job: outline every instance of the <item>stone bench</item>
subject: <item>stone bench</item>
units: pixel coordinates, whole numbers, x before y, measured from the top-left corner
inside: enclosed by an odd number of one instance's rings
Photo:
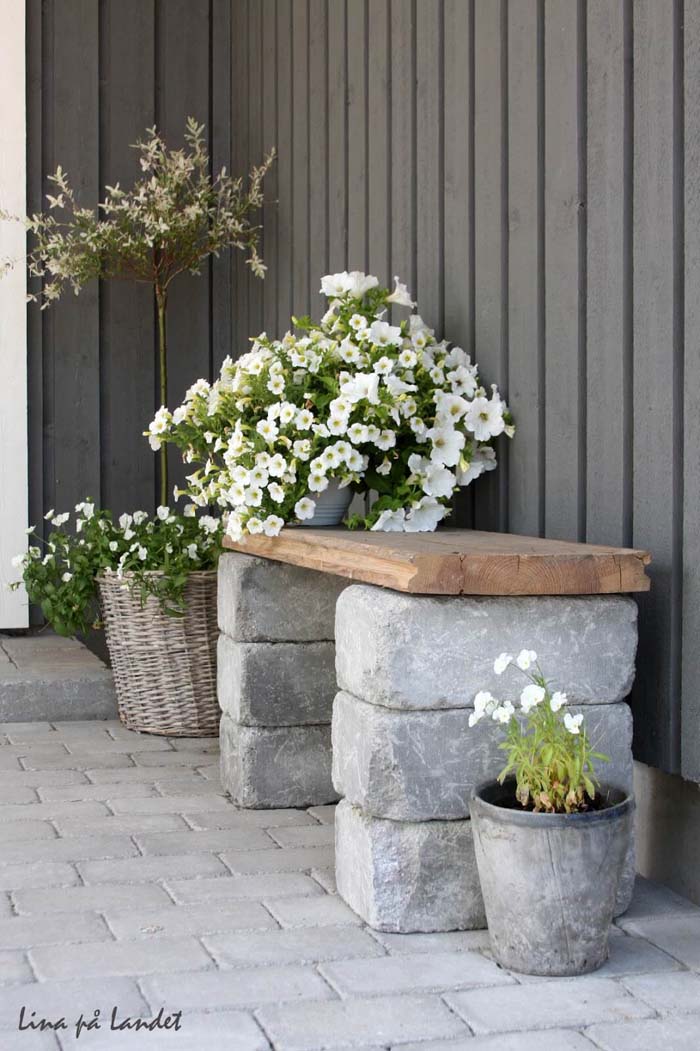
[[[222,752],[223,782],[236,801],[245,806],[292,806],[342,797],[336,812],[336,875],[339,893],[372,928],[400,932],[480,928],[485,922],[468,817],[468,797],[475,783],[495,775],[503,762],[495,724],[468,730],[468,717],[476,691],[483,688],[516,702],[521,684],[513,676],[495,677],[492,661],[499,652],[536,648],[549,678],[568,692],[572,705],[585,706],[591,739],[611,759],[601,776],[632,789],[632,716],[625,700],[633,682],[637,639],[636,604],[623,593],[648,589],[643,552],[465,531],[443,531],[425,536],[300,529],[286,530],[279,538],[248,538],[222,557],[220,585]],[[619,893],[618,912],[628,907],[634,875],[633,851]],[[328,724],[332,714],[332,787]]]

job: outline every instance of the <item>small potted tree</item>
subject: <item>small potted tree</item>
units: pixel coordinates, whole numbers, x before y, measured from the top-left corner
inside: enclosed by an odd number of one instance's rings
[[[63,635],[86,629],[97,617],[95,597],[99,594],[122,719],[130,728],[182,735],[215,734],[219,714],[216,698],[216,565],[220,525],[205,515],[195,523],[193,504],[180,514],[170,510],[166,448],[152,435],[151,447],[160,454],[160,504],[153,519],[140,509],[114,523],[110,512],[97,510],[90,499],[77,504],[73,535],[61,529],[70,519],[68,512],[46,514],[51,531],[44,550],[35,545],[17,558],[30,599],[40,604],[47,620]],[[183,272],[198,274],[207,258],[231,247],[246,251],[253,274],[263,278],[265,269],[258,250],[260,228],[251,219],[263,202],[262,182],[274,158],[274,150],[245,179],[232,177],[224,169],[212,176],[203,125],[187,120],[184,149],[169,149],[154,127],[137,144],[141,174],[130,189],[107,187],[104,201],[95,209],[82,207],[76,200],[67,175],[60,167],[50,179],[57,191],[48,197],[48,211],[24,220],[33,242],[28,258],[29,273],[43,282],[37,297],[45,310],[70,288],[76,295],[91,280],[132,280],[152,285],[158,325],[159,419],[165,414],[168,399],[167,306],[174,279]],[[0,212],[0,220],[16,218]]]
[[[519,972],[545,976],[577,975],[598,969],[608,956],[608,937],[619,880],[630,842],[635,801],[623,788],[598,783],[592,762],[608,758],[594,751],[586,733],[583,714],[567,711],[567,694],[551,688],[539,666],[535,651],[523,650],[517,657],[501,653],[493,667],[499,675],[514,666],[529,679],[520,696],[520,712],[508,701],[501,703],[488,692],[478,692],[469,722],[472,727],[488,716],[505,727],[505,739],[500,745],[508,761],[496,780],[476,787],[470,805],[477,863],[493,952],[500,965]]]

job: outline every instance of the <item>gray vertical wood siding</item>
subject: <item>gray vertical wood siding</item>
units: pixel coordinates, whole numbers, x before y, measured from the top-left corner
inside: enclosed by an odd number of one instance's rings
[[[131,175],[127,146],[152,119],[175,137],[189,112],[209,124],[214,160],[242,171],[273,143],[280,150],[264,213],[265,283],[255,283],[239,257],[219,260],[200,280],[183,280],[171,317],[173,402],[193,377],[213,371],[227,351],[238,355],[260,329],[282,335],[292,313],[320,312],[319,276],[347,266],[407,279],[428,322],[473,353],[487,382],[498,382],[512,406],[519,430],[494,473],[460,496],[454,518],[461,525],[645,547],[654,553],[652,594],[640,599],[639,671],[634,698],[638,758],[700,781],[700,0],[99,0],[29,0],[29,199],[38,207],[42,174],[60,161],[78,181],[86,201],[96,200],[104,183]],[[149,297],[129,287],[100,288],[30,321],[32,496],[34,519],[43,507],[66,505],[88,492],[120,508],[153,501],[153,460],[138,434],[149,417],[154,384],[153,319]]]

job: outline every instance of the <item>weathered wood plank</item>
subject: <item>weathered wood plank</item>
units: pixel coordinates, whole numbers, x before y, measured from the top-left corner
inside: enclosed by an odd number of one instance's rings
[[[416,199],[415,132],[415,94],[416,90],[415,51],[415,5],[404,0],[391,0],[391,213],[391,271],[408,284],[415,298],[417,276],[416,271],[415,217]]]
[[[299,529],[286,529],[277,537],[249,536],[238,542],[224,540],[227,548],[349,578],[358,581],[418,594],[473,595],[603,594],[644,591],[650,586],[644,570],[650,559],[646,552],[497,533],[444,529],[433,534],[355,533],[340,529]]]
[[[278,130],[278,218],[277,281],[278,293],[277,332],[281,336],[289,329],[291,316],[296,309],[292,296],[292,261],[294,249],[292,199],[293,174],[292,149],[294,103],[292,89],[292,53],[291,49],[293,9],[291,0],[277,0],[277,43],[278,49],[277,72]]]
[[[248,131],[249,55],[247,43],[247,0],[239,0],[232,8],[231,37],[232,63],[231,104],[232,134],[232,169],[234,176],[244,176],[248,170],[250,155],[248,144]],[[234,337],[233,356],[237,357],[249,350],[249,338],[251,331],[249,308],[250,278],[243,254],[235,249],[232,257],[233,282],[233,327]]]
[[[630,408],[628,397],[628,348],[627,311],[630,305],[626,253],[626,198],[632,187],[625,184],[625,58],[624,0],[593,0],[588,4],[587,121],[588,136],[587,195],[587,334],[588,338],[586,523],[588,539],[619,544],[624,540],[626,521],[625,495],[629,468],[625,455],[626,424]]]
[[[579,195],[579,175],[580,125],[578,72],[579,66],[578,7],[567,0],[551,0],[545,6],[545,234],[546,328],[546,484],[545,529],[548,536],[580,536],[583,524],[580,515],[583,493],[581,453],[581,415],[585,407],[581,397],[582,369],[579,323],[582,278],[579,254],[579,212],[583,205]]]
[[[328,0],[328,150],[328,204],[329,218],[328,241],[329,255],[328,270],[334,273],[346,269],[347,257],[347,140],[346,69],[346,0]]]
[[[278,238],[278,166],[276,162],[266,177],[265,184],[265,202],[259,222],[262,226],[261,239],[263,258],[267,269],[262,288],[263,304],[262,326],[271,337],[279,336],[277,325],[278,271],[277,260]],[[262,0],[262,118],[262,152],[266,154],[273,147],[277,146],[278,126],[276,76],[265,72],[277,70],[277,29],[275,0]]]
[[[249,0],[247,25],[248,73],[248,98],[247,113],[248,135],[248,161],[246,168],[259,163],[262,158],[264,148],[262,132],[262,101],[264,88],[265,74],[262,58],[262,6],[259,0]],[[263,317],[263,282],[246,267],[249,289],[249,336],[258,336],[264,328]],[[255,221],[259,222],[259,216]]]
[[[52,372],[46,405],[53,455],[50,506],[67,509],[86,496],[101,500],[99,385],[100,381],[99,294],[97,284],[93,281],[77,298],[69,294],[52,307],[46,351],[52,358]],[[51,132],[44,159],[45,173],[53,172],[59,163],[68,174],[78,201],[88,207],[96,207],[99,195],[99,174],[98,7],[89,0],[59,0],[53,6],[48,29],[52,37],[52,79],[47,100],[50,108]],[[51,189],[51,184],[45,183],[45,191]]]
[[[327,307],[327,301],[320,293],[320,279],[328,270],[328,204],[329,184],[327,163],[328,159],[328,9],[326,0],[310,0],[309,17],[309,90],[308,101],[309,147],[309,283],[310,313],[315,317],[321,317]]]
[[[100,287],[101,415],[102,453],[102,501],[115,515],[141,508],[151,510],[154,504],[156,459],[143,435],[158,405],[154,403],[156,362],[153,289],[150,285],[109,281]],[[101,177],[103,184],[129,186],[141,175],[136,151],[130,148],[155,121],[154,48],[155,4],[138,0],[110,0],[101,7],[102,66],[101,73],[100,140]]]
[[[542,461],[544,402],[542,357],[543,339],[541,310],[543,293],[543,261],[541,249],[540,166],[541,134],[539,106],[541,69],[538,0],[523,0],[508,6],[508,265],[508,400],[517,424],[517,438],[508,449],[508,506],[510,527],[524,533],[542,534],[541,496],[544,482]]]
[[[700,0],[686,0],[684,11],[684,107],[685,117],[684,140],[685,147],[684,186],[685,241],[684,280],[685,305],[684,316],[686,344],[684,386],[685,393],[684,422],[683,552],[685,568],[683,578],[683,626],[681,774],[688,779],[700,782],[700,693],[696,687],[700,678],[700,473],[700,358],[697,345],[697,335],[700,330]]]
[[[228,172],[232,172],[232,131],[231,108],[232,65],[231,60],[231,5],[229,0],[212,0],[211,83],[212,87],[211,108],[212,167],[216,174],[225,166]],[[211,370],[214,377],[218,374],[223,359],[232,353],[233,343],[232,304],[233,270],[233,255],[230,249],[211,262]]]
[[[504,187],[503,82],[503,24],[501,4],[486,0],[475,0],[475,158],[474,181],[475,205],[475,356],[479,363],[482,381],[487,385],[494,383],[507,385],[507,320],[504,263]],[[506,469],[502,463],[498,472],[485,476],[477,483],[474,494],[476,527],[484,529],[505,528],[507,510],[505,500]]]
[[[417,208],[417,281],[416,290],[422,316],[441,338],[443,323],[443,229],[442,184],[443,172],[442,149],[442,7],[439,0],[420,0],[417,6],[416,126]]]
[[[674,461],[674,414],[681,407],[674,403],[674,229],[673,152],[674,148],[673,75],[673,26],[666,7],[651,0],[639,0],[634,6],[634,502],[633,543],[648,546],[654,552],[653,593],[640,606],[640,644],[634,698],[636,755],[643,761],[661,762],[671,773],[678,769],[677,741],[673,740],[679,697],[674,695],[672,616],[674,516]]]
[[[388,285],[391,281],[390,267],[391,211],[389,188],[390,142],[390,95],[389,91],[390,73],[390,0],[373,0],[369,5],[368,26],[368,219],[369,228],[368,270],[377,276],[381,284]]]
[[[350,0],[347,6],[347,82],[348,104],[348,269],[366,271],[368,260],[367,227],[367,30],[367,0]]]
[[[292,117],[292,161],[293,167],[292,228],[293,246],[292,279],[294,313],[299,316],[310,312],[309,256],[309,103],[308,80],[309,46],[309,19],[308,0],[295,0],[292,28],[292,66],[294,107]]]

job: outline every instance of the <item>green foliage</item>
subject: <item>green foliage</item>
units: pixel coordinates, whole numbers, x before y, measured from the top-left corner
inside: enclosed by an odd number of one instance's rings
[[[110,512],[96,510],[91,501],[77,504],[74,524],[70,531],[61,528],[70,521],[70,514],[55,515],[52,510],[46,517],[54,527],[43,549],[35,545],[14,560],[16,567],[22,569],[22,578],[30,601],[39,605],[46,619],[60,635],[71,636],[100,626],[97,583],[100,573],[114,571],[144,604],[149,595],[155,596],[165,612],[176,617],[184,612],[183,593],[190,571],[216,568],[222,536],[220,520],[209,516],[195,517],[193,507],[183,515],[161,506],[153,519],[142,511],[123,516],[115,523]],[[20,587],[19,580],[11,586]]]

